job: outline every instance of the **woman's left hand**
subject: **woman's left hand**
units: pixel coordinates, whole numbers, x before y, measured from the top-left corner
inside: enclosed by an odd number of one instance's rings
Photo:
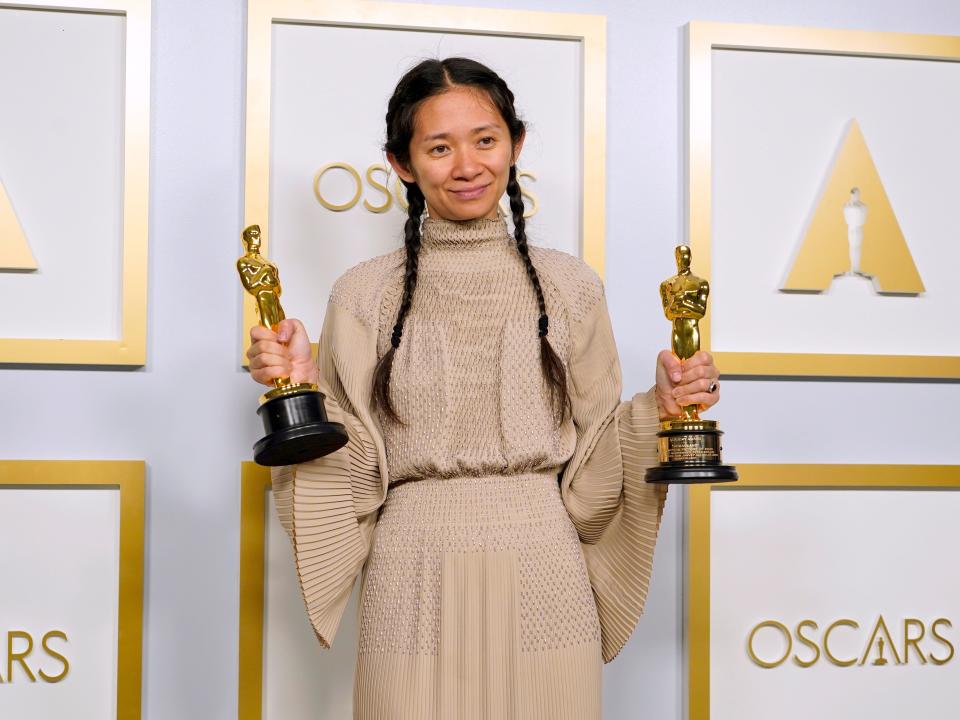
[[[678,417],[683,406],[697,404],[703,411],[719,401],[719,373],[709,352],[699,351],[682,363],[670,350],[663,350],[658,354],[656,370],[656,398],[659,410],[660,419],[665,420]]]

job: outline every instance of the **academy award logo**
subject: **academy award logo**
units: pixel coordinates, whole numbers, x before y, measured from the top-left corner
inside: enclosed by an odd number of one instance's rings
[[[781,292],[824,292],[840,277],[869,282],[878,294],[915,295],[922,293],[925,289],[896,216],[859,125],[854,118],[850,124],[823,190],[818,200],[799,250],[792,262]]]
[[[37,270],[38,266],[3,184],[0,179],[0,271],[8,270],[15,271],[32,271]]]

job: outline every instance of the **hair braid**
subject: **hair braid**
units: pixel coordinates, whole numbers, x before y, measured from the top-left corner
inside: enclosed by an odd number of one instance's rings
[[[459,86],[474,88],[486,94],[505,122],[515,149],[525,136],[525,124],[516,111],[513,94],[503,79],[488,67],[467,58],[453,57],[442,60],[424,60],[409,70],[399,81],[389,101],[385,118],[387,131],[384,149],[397,165],[409,168],[411,164],[410,146],[415,130],[417,111],[423,101]],[[400,342],[405,318],[409,311],[416,286],[420,243],[420,220],[426,201],[418,185],[405,183],[410,207],[405,227],[406,266],[403,295],[388,351],[377,364],[373,382],[373,403],[389,418],[402,423],[389,400],[389,384],[394,353]],[[514,221],[517,246],[536,294],[539,313],[537,324],[541,348],[541,363],[550,391],[557,422],[561,422],[570,408],[564,365],[547,340],[549,320],[540,279],[529,255],[523,215],[523,201],[515,167],[511,167],[507,189]]]
[[[412,303],[413,294],[417,285],[419,256],[421,245],[421,218],[426,205],[425,197],[417,184],[404,182],[409,206],[404,229],[406,254],[403,293],[396,321],[392,332],[390,349],[380,358],[374,372],[374,402],[386,416],[398,424],[403,424],[390,399],[389,386],[394,356],[402,338],[404,322]]]
[[[515,165],[511,165],[507,189],[514,226],[514,234],[518,251],[523,261],[529,278],[535,290],[539,313],[538,322],[538,335],[540,339],[540,353],[542,369],[549,385],[554,413],[558,424],[566,417],[570,402],[566,382],[566,371],[562,362],[547,339],[549,328],[549,320],[543,291],[539,276],[530,256],[525,230],[524,205]]]

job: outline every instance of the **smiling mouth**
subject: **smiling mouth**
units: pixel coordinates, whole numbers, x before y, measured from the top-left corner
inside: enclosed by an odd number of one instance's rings
[[[459,199],[464,200],[472,200],[480,197],[489,186],[486,185],[460,190],[451,190],[450,192]]]

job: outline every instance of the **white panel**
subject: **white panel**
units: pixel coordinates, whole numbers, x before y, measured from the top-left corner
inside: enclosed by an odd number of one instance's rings
[[[239,501],[238,464],[263,431],[254,412],[259,391],[235,365],[245,331],[238,319],[241,295],[234,268],[242,223],[246,0],[159,0],[153,3],[152,183],[151,196],[151,358],[148,372],[120,373],[6,369],[0,374],[4,419],[0,453],[7,458],[149,458],[150,483],[145,627],[144,720],[226,719],[236,717]],[[684,182],[682,176],[684,23],[696,19],[960,35],[956,0],[845,2],[772,3],[765,0],[678,3],[572,2],[563,3],[564,11],[608,14],[607,294],[623,362],[626,394],[650,386],[655,351],[669,342],[669,328],[660,311],[657,284],[672,272],[672,249],[682,232]],[[746,382],[726,380],[718,412],[732,462],[930,462],[960,464],[953,422],[917,423],[915,417],[960,405],[960,383]],[[604,720],[682,720],[681,556],[682,494],[671,491],[663,534],[658,547],[646,614],[622,654],[604,670]],[[371,50],[362,46],[317,73],[353,73]],[[842,434],[822,418],[843,409],[872,418]],[[186,405],[185,394],[202,376],[206,399]],[[524,9],[557,10],[555,0],[523,0]],[[49,713],[46,718],[101,719],[110,714]],[[343,627],[333,653],[348,649],[356,640]],[[506,6],[485,0],[444,0],[444,4]],[[304,618],[297,638],[315,643]],[[303,619],[302,605],[290,604],[291,622]],[[538,131],[545,120],[527,108],[526,115]],[[383,133],[377,126],[368,138],[375,151]],[[25,70],[4,60],[0,75]],[[946,718],[956,705],[947,705],[931,717]],[[0,96],[0,112],[11,112],[7,96]],[[382,94],[374,114],[381,119],[385,108]],[[517,92],[521,105],[527,106],[527,89]],[[297,594],[292,576],[281,584]],[[21,543],[6,546],[7,555],[21,550]],[[58,71],[71,74],[75,57]],[[949,550],[934,552],[948,564]],[[778,419],[757,421],[761,411]],[[397,77],[404,66],[384,69]],[[56,309],[72,311],[66,299]],[[337,666],[352,670],[352,658]],[[523,63],[540,61],[534,52]],[[717,308],[727,297],[715,294]]]
[[[922,664],[912,649],[908,664],[896,665],[889,645],[885,649],[886,666],[872,665],[878,654],[875,645],[863,666],[837,667],[824,656],[810,668],[801,668],[791,659],[776,668],[764,669],[750,661],[746,645],[751,630],[761,621],[776,620],[794,630],[801,620],[814,619],[820,629],[805,633],[822,646],[823,631],[837,619],[853,619],[860,629],[840,628],[831,636],[830,647],[835,656],[844,660],[863,655],[876,622],[882,614],[902,659],[904,619],[917,617],[927,628],[919,649],[944,659],[949,650],[931,635],[931,625],[937,618],[949,618],[953,628],[941,626],[938,632],[960,649],[960,576],[944,564],[960,540],[960,491],[851,490],[736,490],[711,493],[711,720],[790,720],[864,718],[895,720],[911,717],[942,717],[946,708],[960,707],[960,688],[955,681],[958,658],[944,665]],[[783,655],[787,644],[775,629],[759,631],[755,646],[758,656],[771,663]],[[815,652],[793,640],[793,653],[810,660]]]
[[[713,261],[712,346],[713,350],[749,352],[960,355],[960,334],[944,332],[960,309],[954,273],[960,265],[960,244],[956,240],[956,169],[960,164],[960,143],[953,120],[960,114],[960,63],[720,50],[713,52]],[[787,275],[847,127],[852,118],[857,119],[927,291],[920,297],[876,295],[866,280],[843,278],[823,294],[782,294],[778,289]]]
[[[33,338],[108,339],[120,337],[121,283],[124,41],[125,21],[121,16],[0,8],[0,176],[40,269],[31,273],[0,272],[0,305],[7,310],[0,317],[0,338]]]
[[[345,611],[341,625],[331,650],[322,650],[310,625],[300,591],[290,541],[277,517],[272,495],[268,490],[266,507],[265,588],[265,618],[263,672],[263,720],[351,720],[353,680],[357,651],[356,609],[359,581]]]
[[[518,98],[518,112],[531,121],[518,168],[534,172],[538,180],[524,179],[520,182],[539,198],[539,212],[527,222],[530,242],[579,254],[581,218],[581,50],[578,42],[568,41],[304,25],[278,24],[274,26],[271,125],[270,257],[280,266],[286,314],[302,318],[315,338],[319,331],[329,290],[337,277],[356,263],[400,246],[406,213],[394,202],[387,213],[374,214],[363,208],[363,199],[380,206],[385,196],[363,180],[366,168],[375,163],[387,164],[382,147],[386,103],[399,77],[421,59],[461,54],[482,61],[500,72]],[[329,162],[345,162],[357,169],[364,183],[363,198],[351,209],[337,213],[324,208],[313,196],[313,175]],[[323,177],[322,192],[331,203],[349,201],[356,185],[346,172],[336,169]],[[389,186],[393,189],[397,176],[391,175]]]
[[[0,675],[5,683],[0,686],[0,717],[22,720],[45,720],[49,718],[76,718],[107,719],[116,717],[119,554],[119,491],[112,489],[4,489],[0,489],[0,579]],[[33,652],[24,660],[38,680],[33,684],[18,662],[8,673],[7,634],[13,630],[28,632],[34,641]],[[68,640],[50,639],[49,646],[69,661],[69,672],[63,680],[54,684],[41,680],[40,671],[54,677],[64,670],[61,661],[43,651],[42,637],[51,630],[64,631]],[[15,639],[14,650],[24,650],[27,642]]]

